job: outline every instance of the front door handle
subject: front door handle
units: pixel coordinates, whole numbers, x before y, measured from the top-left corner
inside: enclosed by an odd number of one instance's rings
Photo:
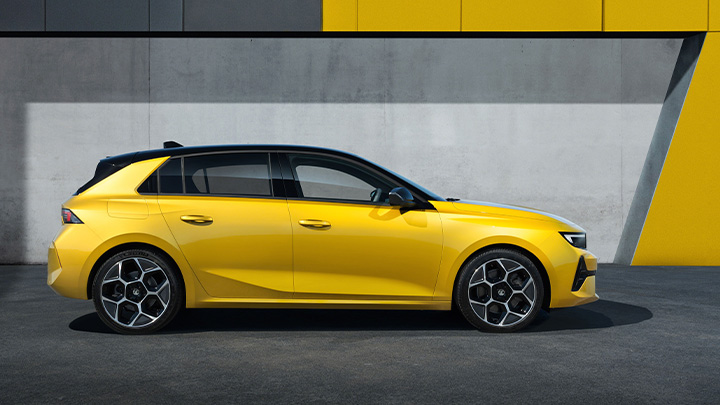
[[[212,223],[213,221],[212,217],[201,215],[184,215],[180,217],[181,220],[188,223],[198,225],[208,225]]]
[[[302,226],[313,229],[328,229],[332,226],[329,222],[321,220],[311,219],[302,219],[304,220],[299,220],[299,224]]]

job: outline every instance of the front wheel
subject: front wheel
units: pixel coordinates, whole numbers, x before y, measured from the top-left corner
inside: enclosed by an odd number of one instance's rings
[[[165,258],[152,251],[141,249],[133,249],[118,253],[102,264],[95,277],[92,289],[96,311],[103,322],[117,332],[127,334],[139,334],[155,332],[168,324],[178,314],[183,302],[183,287],[175,270]]]
[[[480,254],[465,264],[460,271],[454,294],[455,303],[467,321],[480,330],[490,332],[512,332],[524,328],[537,316],[544,298],[544,290],[542,280],[538,269],[528,257],[516,251],[507,249],[494,249]]]

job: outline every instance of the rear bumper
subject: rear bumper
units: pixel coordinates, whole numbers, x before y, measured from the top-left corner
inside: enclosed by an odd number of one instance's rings
[[[47,284],[58,294],[62,296],[76,298],[86,299],[86,297],[76,296],[79,288],[76,278],[67,276],[68,271],[64,272],[60,261],[56,247],[54,242],[52,242],[48,250],[48,269]]]
[[[86,262],[91,253],[98,245],[100,241],[96,235],[85,225],[64,225],[57,237],[50,245],[48,251],[48,269],[47,284],[58,294],[65,297],[88,300],[88,278],[90,269]]]

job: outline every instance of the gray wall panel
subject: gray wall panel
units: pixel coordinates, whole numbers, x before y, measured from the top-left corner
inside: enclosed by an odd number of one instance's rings
[[[322,0],[185,0],[184,13],[184,30],[189,31],[322,31]]]
[[[149,31],[149,23],[148,0],[46,0],[46,31]]]
[[[182,11],[183,9],[183,0],[150,0],[149,7],[149,25],[150,31],[182,31],[183,19]]]
[[[0,238],[0,262],[45,262],[46,247],[58,229],[58,206],[91,177],[98,160],[107,155],[160,146],[162,141],[173,138],[185,144],[236,143],[299,143],[347,149],[391,168],[444,195],[531,206],[564,216],[588,229],[590,249],[605,262],[612,261],[622,231],[624,216],[650,143],[677,54],[654,51],[667,45],[664,40],[650,39],[631,44],[636,63],[623,61],[625,40],[433,39],[160,38],[156,39],[0,38],[0,188],[0,211],[6,220]],[[644,77],[639,87],[623,78]],[[669,44],[677,53],[681,40]]]
[[[0,31],[44,31],[44,19],[45,15],[44,6],[44,0],[0,0]]]

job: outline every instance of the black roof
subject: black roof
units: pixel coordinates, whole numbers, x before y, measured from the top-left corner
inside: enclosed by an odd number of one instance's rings
[[[167,142],[168,147],[161,149],[157,149],[134,152],[113,156],[101,160],[97,167],[95,176],[78,190],[76,194],[80,193],[116,171],[133,163],[161,157],[171,157],[216,152],[250,151],[273,152],[311,152],[320,153],[342,157],[372,166],[382,173],[403,183],[423,199],[428,200],[443,200],[441,197],[409,180],[391,171],[354,154],[332,149],[319,147],[295,145],[251,144],[188,146],[174,146],[179,144],[172,142]]]
[[[273,144],[227,144],[225,145],[212,145],[176,147],[139,151],[109,157],[103,160],[108,163],[114,165],[125,165],[145,160],[161,157],[168,157],[214,152],[251,151],[287,151],[310,152],[318,152],[357,159],[365,160],[354,154],[332,149],[312,146]]]

